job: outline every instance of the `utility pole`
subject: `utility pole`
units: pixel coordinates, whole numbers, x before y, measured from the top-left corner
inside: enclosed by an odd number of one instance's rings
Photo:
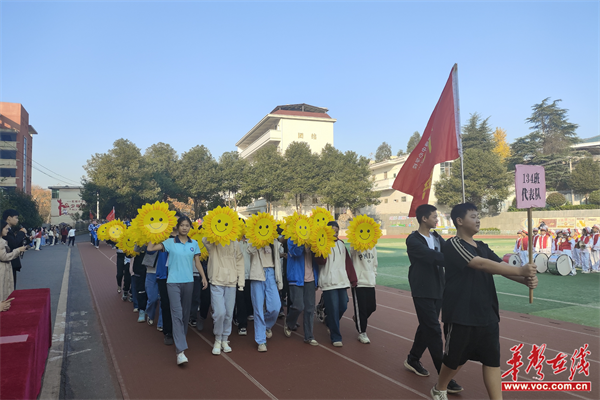
[[[96,219],[100,220],[99,209],[99,193],[97,190],[97,207],[96,211],[97,211],[96,215]]]
[[[572,187],[570,188],[571,196],[571,203],[573,206],[574,202],[574,196]],[[573,158],[569,157],[569,165],[570,173],[572,176],[572,159]]]

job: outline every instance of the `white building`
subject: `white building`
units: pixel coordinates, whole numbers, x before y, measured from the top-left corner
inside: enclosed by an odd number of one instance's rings
[[[336,121],[327,114],[328,109],[309,105],[304,104],[282,105],[278,106],[263,118],[235,144],[241,157],[251,160],[256,151],[266,146],[276,146],[282,154],[293,141],[303,141],[308,143],[312,152],[320,153],[326,144],[334,145],[333,125]]]
[[[82,186],[51,186],[47,188],[52,189],[50,223],[52,225],[56,225],[63,223],[74,225],[75,222],[71,216],[77,213],[81,213],[81,209],[85,203],[80,196]]]

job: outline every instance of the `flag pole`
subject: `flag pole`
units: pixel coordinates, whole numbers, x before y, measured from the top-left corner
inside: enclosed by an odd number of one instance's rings
[[[455,132],[456,130],[458,148],[461,162],[461,171],[462,193],[462,199],[464,204],[465,200],[464,170],[462,140],[460,121],[459,91],[458,86],[458,67],[456,63],[454,65],[452,74],[453,76],[452,82],[453,86],[454,107],[455,119]]]
[[[527,210],[528,226],[527,224],[528,230],[528,257],[529,263],[533,263],[533,249],[532,232],[533,228],[532,209],[530,206]],[[533,289],[529,288],[529,303],[532,304],[533,302]]]

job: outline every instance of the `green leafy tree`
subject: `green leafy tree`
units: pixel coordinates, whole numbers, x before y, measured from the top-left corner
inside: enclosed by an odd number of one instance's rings
[[[396,156],[399,157],[406,155],[406,154],[403,149],[400,148],[397,153]]]
[[[406,154],[410,154],[418,144],[421,138],[420,132],[416,131],[411,135],[407,144]]]
[[[596,205],[600,204],[600,189],[592,192],[590,194],[588,198],[589,205],[590,204],[596,204]]]
[[[567,121],[567,109],[558,108],[558,103],[563,101],[559,99],[549,103],[549,97],[538,104],[532,105],[532,115],[525,120],[531,124],[530,130],[532,130],[535,138],[538,141],[541,152],[546,155],[560,153],[562,154],[567,153],[571,146],[579,141],[576,132],[578,125]]]
[[[183,194],[193,200],[194,214],[196,218],[201,217],[216,204],[218,205],[223,204],[222,198],[220,194],[222,183],[218,164],[208,149],[202,145],[197,145],[181,155],[181,159],[178,165],[176,176],[177,183],[181,189]]]
[[[101,204],[103,211],[110,210],[114,206],[118,218],[134,216],[137,214],[137,209],[146,203],[161,199],[160,189],[155,181],[149,168],[138,147],[128,140],[124,139],[119,139],[113,143],[113,148],[104,154],[94,154],[84,167],[88,177],[84,182],[84,190],[81,198],[90,204],[96,204],[96,194],[87,188],[86,184],[93,183],[94,187],[101,195],[104,200],[108,199],[112,204]]]
[[[464,151],[464,165],[465,195],[466,201],[474,203],[484,215],[495,215],[500,212],[502,202],[509,197],[509,189],[515,178],[506,172],[506,168],[497,154],[477,148],[469,148]],[[462,184],[460,174],[453,174],[449,176],[445,176],[439,181],[434,184],[436,196],[440,204],[451,206],[462,202]],[[460,160],[455,160],[452,166],[452,171],[460,171]]]
[[[249,165],[247,160],[241,158],[238,152],[234,151],[223,153],[219,159],[219,169],[222,182],[221,189],[225,194],[226,202],[229,207],[237,210],[237,206],[244,206],[250,204],[250,199],[243,195],[241,190],[244,183],[248,178]]]
[[[309,145],[305,142],[294,142],[289,145],[284,154],[286,169],[286,190],[294,201],[297,212],[303,207],[305,199],[310,198],[317,192],[318,184],[320,180],[318,175],[319,161],[319,156],[312,153]]]
[[[249,169],[248,178],[241,190],[250,198],[255,199],[264,198],[267,202],[268,208],[267,212],[271,212],[272,207],[272,203],[283,199],[285,191],[287,177],[285,173],[286,167],[284,158],[275,147],[270,146],[259,149],[256,153]]]
[[[560,193],[556,192],[549,194],[546,198],[546,204],[551,207],[557,207],[561,206],[566,203],[566,199],[564,195]]]
[[[178,168],[179,157],[176,151],[168,144],[160,142],[146,149],[143,157],[150,173],[153,179],[159,187],[162,197],[162,201],[166,202],[168,198],[177,198],[181,196],[181,189],[177,184],[175,174]]]
[[[32,196],[20,190],[15,190],[6,192],[0,190],[0,213],[7,209],[16,209],[19,213],[19,222],[21,226],[29,229],[39,227],[44,223],[38,209],[38,205]]]
[[[381,162],[390,159],[392,155],[392,151],[391,146],[385,142],[384,142],[377,148],[375,156],[375,162]]]
[[[482,120],[481,116],[477,113],[473,113],[470,117],[466,125],[462,126],[462,145],[464,150],[472,148],[476,148],[485,151],[493,151],[495,147],[495,143],[493,139],[493,133],[488,123],[489,117]]]
[[[596,162],[591,158],[585,158],[579,161],[574,168],[571,176],[572,188],[575,193],[584,194],[588,199],[590,194],[590,193],[600,188],[600,163]]]

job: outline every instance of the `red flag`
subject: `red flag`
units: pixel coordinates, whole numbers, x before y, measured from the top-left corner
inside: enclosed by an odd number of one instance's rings
[[[107,221],[111,221],[115,219],[115,211],[114,206],[112,210],[107,216],[106,219]]]
[[[93,220],[94,218],[92,213],[91,212],[90,210],[89,215],[90,220]]]
[[[413,196],[409,216],[414,218],[417,206],[428,203],[434,165],[459,158],[462,151],[460,135],[460,125],[458,95],[457,67],[455,63],[442,93],[426,127],[419,143],[407,158],[402,168],[393,183],[392,188]]]

